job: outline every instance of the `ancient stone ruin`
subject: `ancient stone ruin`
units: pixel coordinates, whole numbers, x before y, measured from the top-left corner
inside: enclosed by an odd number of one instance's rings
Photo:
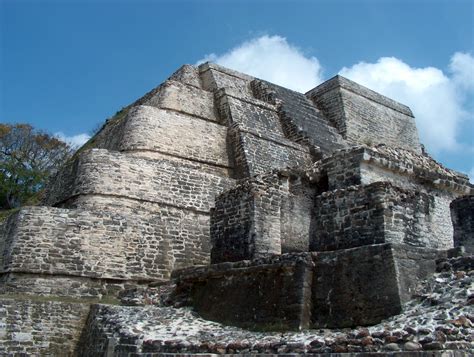
[[[474,189],[465,175],[446,168],[431,158],[420,144],[413,114],[407,107],[338,75],[304,94],[206,62],[198,67],[185,65],[161,85],[113,116],[49,184],[43,205],[23,208],[0,226],[0,355],[160,356],[208,354],[285,354],[374,353],[416,356],[468,356],[473,349]]]

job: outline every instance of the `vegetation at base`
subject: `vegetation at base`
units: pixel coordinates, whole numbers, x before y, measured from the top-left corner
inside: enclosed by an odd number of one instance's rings
[[[33,128],[30,124],[0,124],[0,210],[11,210],[27,204],[34,204],[40,201],[42,192],[49,178],[57,172],[62,164],[71,156],[74,150],[66,143],[51,135]]]

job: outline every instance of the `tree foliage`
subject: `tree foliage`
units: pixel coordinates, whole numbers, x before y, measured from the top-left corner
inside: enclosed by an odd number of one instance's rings
[[[57,172],[61,164],[71,156],[73,151],[69,145],[55,137],[43,132],[34,129],[30,124],[0,124],[0,208],[9,209],[21,206],[37,195],[44,187],[48,178]]]

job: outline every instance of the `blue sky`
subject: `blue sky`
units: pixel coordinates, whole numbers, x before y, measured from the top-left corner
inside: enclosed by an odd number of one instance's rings
[[[474,175],[474,76],[474,0],[332,1],[142,1],[72,0],[52,1],[0,0],[0,121],[5,122],[28,122],[51,133],[61,132],[68,137],[90,133],[108,117],[163,81],[182,64],[209,59],[303,91],[339,73],[411,106],[417,118],[420,136],[434,157],[449,167]]]

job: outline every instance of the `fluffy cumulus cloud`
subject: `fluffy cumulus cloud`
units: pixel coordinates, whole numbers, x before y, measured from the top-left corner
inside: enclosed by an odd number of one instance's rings
[[[340,74],[391,98],[409,106],[415,115],[421,141],[436,158],[438,154],[453,155],[461,153],[464,158],[474,152],[474,145],[471,134],[474,123],[474,58],[471,54],[456,52],[451,58],[446,70],[433,67],[416,68],[395,57],[383,57],[372,63],[363,62],[348,65],[340,70]],[[322,67],[317,58],[305,55],[301,50],[289,43],[283,36],[262,36],[242,43],[223,54],[209,54],[197,63],[210,61],[298,91],[304,92],[323,82]],[[457,166],[468,172],[473,163],[469,158]],[[471,179],[474,179],[474,168],[470,173]]]
[[[461,123],[471,117],[465,109],[465,102],[470,90],[474,89],[474,59],[470,54],[462,53],[455,53],[451,59],[448,73],[433,67],[415,68],[394,57],[384,57],[373,63],[361,62],[351,66],[342,68],[340,74],[389,97],[410,106],[415,115],[421,140],[431,152],[436,153],[445,150],[451,150],[462,149],[458,139]]]
[[[469,54],[465,53],[457,52],[452,56],[450,64],[450,70],[453,74],[453,78],[458,87],[462,89],[470,91],[474,89],[474,57]]]
[[[90,135],[83,133],[71,136],[67,136],[62,132],[58,132],[54,134],[57,138],[67,143],[72,146],[72,147],[77,148],[81,146],[87,142],[90,138]]]
[[[276,36],[263,36],[247,41],[236,47],[221,55],[211,54],[206,56],[197,63],[210,61],[221,65],[271,82],[297,91],[304,92],[314,87],[322,82],[321,66],[318,60],[314,57],[308,57],[298,48],[288,43],[284,37]]]

